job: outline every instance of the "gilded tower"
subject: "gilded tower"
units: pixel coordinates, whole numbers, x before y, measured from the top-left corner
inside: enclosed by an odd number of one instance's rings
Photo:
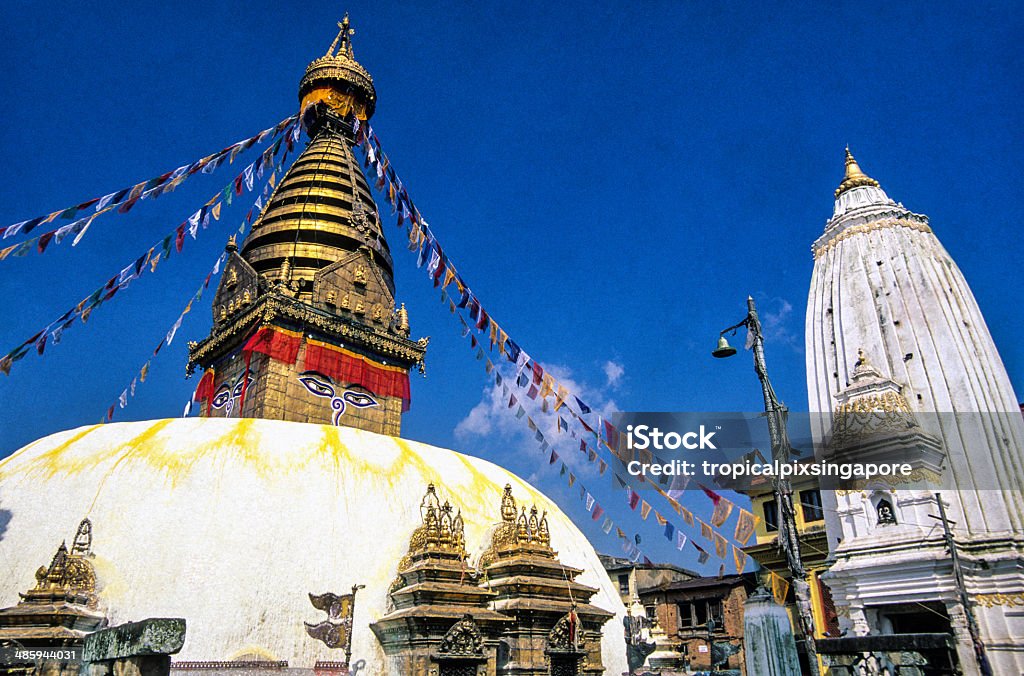
[[[326,54],[309,64],[299,86],[302,122],[311,140],[276,188],[240,250],[229,240],[228,257],[213,305],[213,327],[207,339],[190,345],[189,371],[198,367],[204,372],[196,392],[203,416],[252,417],[350,426],[395,436],[399,435],[401,414],[409,405],[409,370],[422,365],[427,340],[411,341],[405,305],[395,308],[392,259],[366,178],[353,153],[355,125],[372,117],[377,99],[371,76],[354,58],[348,16]]]

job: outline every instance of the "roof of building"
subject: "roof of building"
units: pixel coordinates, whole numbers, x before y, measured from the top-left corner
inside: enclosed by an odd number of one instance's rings
[[[717,587],[731,587],[747,583],[753,584],[753,579],[748,575],[728,575],[720,578],[716,576],[700,577],[690,580],[677,582],[673,582],[645,589],[645,593],[657,591],[661,592],[693,590]]]
[[[634,562],[627,558],[614,556],[606,554],[599,553],[598,556],[605,569],[609,572],[628,569],[649,570],[669,570],[682,573],[690,576],[696,578],[700,577],[700,573],[669,563],[650,562],[652,563]]]

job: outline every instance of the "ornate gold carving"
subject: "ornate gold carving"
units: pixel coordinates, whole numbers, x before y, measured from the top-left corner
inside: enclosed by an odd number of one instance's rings
[[[300,83],[299,94],[304,107],[318,101],[324,101],[333,109],[343,115],[353,112],[361,119],[368,119],[373,114],[376,96],[372,78],[366,69],[355,60],[350,36],[355,32],[350,26],[346,15],[345,20],[339,24],[340,31],[325,55],[310,63]]]
[[[437,652],[448,657],[482,657],[484,653],[484,641],[480,630],[470,613],[465,613],[463,618],[454,624],[444,636]]]
[[[230,319],[190,351],[188,370],[192,372],[197,364],[208,364],[233,346],[241,338],[247,336],[258,322],[268,325],[278,318],[335,336],[347,343],[365,347],[377,353],[410,365],[422,362],[425,345],[415,343],[395,334],[385,334],[306,304],[269,291],[257,299],[255,303]]]
[[[881,219],[867,223],[852,226],[841,231],[814,250],[814,258],[817,259],[836,246],[839,242],[856,235],[889,228],[903,227],[925,233],[932,233],[930,227],[925,223],[905,218],[891,218],[887,219]]]
[[[581,652],[585,644],[585,636],[579,618],[574,609],[558,620],[548,635],[548,649],[553,652]]]
[[[48,567],[44,566],[36,570],[36,586],[22,595],[23,603],[52,603],[67,600],[95,609],[98,605],[98,598],[96,594],[96,575],[92,560],[92,525],[89,519],[84,519],[79,524],[70,552],[62,541]]]
[[[1024,607],[1024,592],[1012,592],[1010,593],[995,593],[979,594],[975,595],[976,602],[982,607],[989,608],[996,606],[1003,606]]]
[[[336,291],[329,291],[326,295],[326,303],[331,306],[334,306],[336,302]]]
[[[447,500],[442,506],[436,493],[435,485],[430,483],[420,505],[421,525],[415,529],[411,537],[408,551],[399,564],[399,572],[408,569],[419,556],[442,553],[454,555],[461,560],[466,557],[465,545],[464,522],[459,511],[455,511]]]
[[[379,305],[374,305],[372,313],[372,320],[380,324],[383,320],[383,308]]]
[[[355,313],[361,315],[365,315],[365,311],[366,313],[364,302],[361,300],[357,300],[354,310]]]
[[[898,384],[885,377],[871,365],[864,351],[860,348],[851,377],[851,384],[837,395],[840,403],[835,407],[832,423],[832,437],[830,443],[834,446],[841,445],[853,440],[880,433],[902,433],[917,427],[917,422]]]
[[[353,283],[357,285],[364,286],[367,284],[367,270],[365,266],[358,263],[354,270],[353,277]]]
[[[238,282],[238,275],[236,270],[233,266],[228,272],[228,275],[226,281],[226,285],[228,289],[232,289]]]
[[[517,506],[510,483],[506,485],[502,496],[500,509],[501,519],[493,531],[490,546],[481,557],[479,567],[485,567],[497,559],[501,550],[528,550],[532,553],[553,556],[550,534],[546,512],[539,515],[536,506],[532,506],[528,515],[524,505],[517,513]]]
[[[404,303],[400,303],[400,307],[396,312],[396,330],[402,337],[408,337],[410,333],[410,329],[408,312]]]
[[[346,310],[351,310],[351,301],[349,293],[345,293],[342,298],[341,307]]]

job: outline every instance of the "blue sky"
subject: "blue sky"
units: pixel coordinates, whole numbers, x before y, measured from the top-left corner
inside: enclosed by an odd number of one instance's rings
[[[295,111],[297,85],[306,64],[327,49],[344,8],[352,14],[357,57],[374,75],[380,101],[373,124],[415,201],[484,305],[529,353],[580,387],[593,403],[625,410],[759,410],[759,389],[746,356],[723,362],[708,357],[719,329],[743,318],[747,293],[757,298],[768,329],[768,361],[778,394],[795,410],[807,409],[802,326],[812,262],[809,248],[832,211],[832,192],[842,177],[842,148],[849,143],[864,170],[907,207],[925,215],[970,282],[1018,391],[1024,390],[1024,361],[1016,299],[1023,293],[1020,183],[1021,13],[1012,3],[762,4],[658,3],[349,3],[153,3],[40,5],[19,1],[9,4],[0,75],[0,222],[5,225],[78,203],[185,164],[275,123]],[[0,383],[0,457],[45,434],[97,421],[145,361],[207,271],[241,213],[237,210],[103,307],[40,358],[31,353]],[[431,335],[427,378],[413,378],[413,409],[405,418],[404,436],[484,456],[536,481],[591,535],[599,549],[617,551],[522,433],[491,411],[485,374],[391,226],[399,298],[409,306],[414,336]],[[0,262],[0,354],[19,344],[145,251],[234,176],[225,169],[196,177],[169,196],[96,221],[81,244]],[[196,382],[184,380],[185,342],[208,334],[209,297],[191,313],[119,421],[177,416]],[[654,558],[676,557],[601,479],[586,483],[622,526],[640,533]]]

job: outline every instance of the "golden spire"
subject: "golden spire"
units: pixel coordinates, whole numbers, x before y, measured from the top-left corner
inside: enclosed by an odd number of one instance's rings
[[[371,76],[365,68],[355,60],[351,37],[355,33],[346,14],[343,20],[337,24],[339,31],[326,53],[309,64],[300,83],[299,98],[303,110],[316,103],[323,103],[342,117],[352,114],[362,120],[370,119],[375,109],[376,95]]]
[[[879,187],[879,183],[875,180],[863,173],[852,154],[848,145],[845,150],[845,172],[844,179],[835,192],[836,199],[845,191],[858,187],[866,186]]]
[[[355,30],[351,28],[347,11],[342,21],[337,24],[340,31],[325,54],[325,56],[336,56],[335,51],[340,42],[341,49],[338,51],[337,56],[347,56],[350,58],[354,58],[352,46],[351,36],[355,34]]]

